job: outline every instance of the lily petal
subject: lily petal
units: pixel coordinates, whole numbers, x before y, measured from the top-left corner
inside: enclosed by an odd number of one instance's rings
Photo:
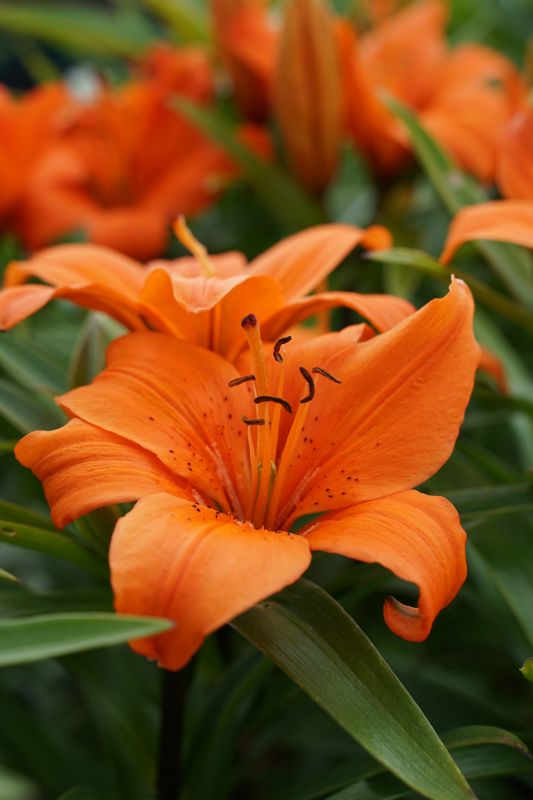
[[[258,602],[297,580],[308,567],[311,555],[307,541],[302,537],[288,533],[254,529],[212,509],[181,500],[166,493],[143,498],[133,510],[118,522],[111,542],[110,563],[116,610],[121,613],[162,616],[176,621],[175,629],[160,635],[131,642],[134,650],[158,661],[159,665],[172,670],[180,669],[197,650],[206,636]]]
[[[467,242],[474,240],[489,240],[515,243],[526,247],[533,248],[533,202],[521,201],[502,200],[465,207],[455,216],[449,229],[448,234],[440,260],[444,263],[449,263],[458,249]]]
[[[262,327],[262,333],[266,340],[273,341],[289,328],[301,321],[322,311],[337,307],[344,307],[353,310],[366,320],[376,329],[380,332],[388,330],[412,314],[416,310],[412,304],[402,298],[389,295],[369,294],[365,295],[352,292],[325,292],[291,302],[267,318]]]
[[[461,281],[453,281],[448,296],[431,302],[386,333],[348,348],[336,347],[336,340],[324,337],[287,349],[287,369],[292,362],[310,370],[317,366],[327,370],[343,383],[336,385],[317,375],[315,396],[309,407],[304,436],[300,437],[291,459],[291,465],[285,482],[277,525],[281,525],[284,514],[292,514],[291,519],[304,514],[335,509],[409,489],[431,476],[450,457],[472,389],[480,352],[472,331],[473,301],[468,287]],[[295,408],[298,404],[297,386],[286,397]]]
[[[30,468],[43,484],[54,524],[61,528],[73,520],[97,508],[115,503],[132,501],[151,493],[167,492],[190,498],[190,491],[151,454],[131,442],[78,420],[73,420],[58,430],[32,432],[23,438],[15,447],[15,454],[20,463]]]
[[[420,641],[426,638],[438,613],[453,600],[466,578],[465,535],[455,508],[445,498],[428,496],[415,491],[407,491],[358,505],[326,516],[302,532],[312,549],[336,553],[365,562],[377,562],[389,569],[398,577],[417,585],[420,593],[418,607],[407,606],[391,597],[386,600],[384,608],[385,621],[392,631],[403,638],[412,641]]]
[[[8,329],[37,311],[53,298],[64,298],[80,306],[107,313],[129,328],[136,329],[145,327],[138,314],[137,299],[143,281],[143,269],[137,262],[105,248],[88,245],[64,245],[45,250],[26,262],[12,262],[6,269],[4,284],[6,288],[0,292],[0,329]],[[36,277],[50,286],[33,285],[19,286],[31,277]]]
[[[258,275],[262,274],[269,275],[278,280],[286,300],[298,298],[312,290],[359,244],[369,243],[369,247],[378,249],[390,247],[390,237],[386,229],[376,226],[367,230],[345,224],[329,224],[318,226],[302,231],[287,238],[275,245],[250,263],[250,274]]]
[[[175,475],[191,484],[195,490],[225,508],[231,507],[242,515],[241,502],[249,475],[248,451],[245,428],[240,415],[250,415],[252,407],[249,391],[234,392],[227,384],[239,375],[232,365],[215,353],[158,332],[130,334],[111,343],[107,353],[107,368],[90,385],[77,388],[58,398],[59,405],[69,414],[140,445],[153,454]]]

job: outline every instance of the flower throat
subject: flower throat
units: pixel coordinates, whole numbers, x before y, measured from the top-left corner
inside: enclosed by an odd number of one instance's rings
[[[289,469],[307,417],[310,403],[315,396],[315,379],[311,373],[321,376],[335,383],[341,382],[321,367],[313,367],[310,371],[300,365],[299,370],[304,382],[305,391],[295,412],[288,400],[283,397],[285,378],[285,364],[282,354],[282,347],[291,341],[291,335],[278,339],[273,348],[273,357],[279,368],[275,387],[269,386],[264,347],[261,339],[259,323],[254,314],[248,314],[241,322],[250,349],[254,373],[230,381],[229,386],[233,388],[249,382],[254,382],[256,415],[252,417],[242,416],[242,421],[247,427],[250,462],[252,466],[251,484],[244,516],[256,527],[279,528],[296,503],[296,499],[279,509],[282,488]],[[281,417],[282,412],[293,415],[292,423],[280,454],[277,458]]]

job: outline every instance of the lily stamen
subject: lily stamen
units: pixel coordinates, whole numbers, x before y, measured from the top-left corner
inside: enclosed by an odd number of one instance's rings
[[[311,375],[307,369],[300,366],[299,368],[300,372],[307,383],[309,388],[309,393],[299,401],[303,404],[310,402],[314,398],[315,394],[315,384],[313,379]]]
[[[229,381],[228,386],[232,388],[240,385],[246,382],[255,381],[255,374],[248,374],[250,375],[243,376]]]
[[[292,336],[288,336],[282,337],[277,340],[273,348],[273,356],[275,360],[279,363],[283,362],[283,357],[281,353],[281,347],[286,344],[292,340]]]
[[[338,379],[330,373],[320,367],[313,367],[311,371],[315,373],[319,374],[333,382],[341,385],[342,381]]]
[[[255,398],[254,403],[257,404],[268,402],[273,402],[278,404],[282,406],[287,412],[292,414],[292,408],[289,402],[283,398],[276,396],[265,395],[263,396],[259,396]]]
[[[251,426],[256,425],[261,426],[266,424],[266,420],[263,418],[249,418],[243,415],[241,415],[241,420],[246,424]]]

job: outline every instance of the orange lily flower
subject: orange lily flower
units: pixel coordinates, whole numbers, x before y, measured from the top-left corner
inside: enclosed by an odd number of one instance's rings
[[[408,7],[389,17],[358,42],[344,30],[342,47],[347,121],[349,129],[358,146],[367,156],[378,173],[386,174],[398,170],[410,152],[410,144],[402,125],[387,109],[379,94],[385,90],[417,113],[421,121],[461,166],[487,183],[494,178],[499,141],[505,126],[523,100],[525,89],[514,66],[500,54],[485,47],[468,44],[447,53],[445,36],[445,8],[440,0],[426,0]]]
[[[320,550],[381,564],[420,588],[417,608],[390,598],[385,601],[384,618],[393,632],[413,642],[426,638],[439,611],[451,602],[466,577],[465,535],[454,507],[444,498],[427,496],[411,489],[439,469],[451,453],[472,388],[479,350],[472,333],[473,302],[467,286],[455,280],[446,298],[434,300],[387,333],[361,342],[362,325],[299,344],[278,340],[272,353],[263,347],[257,317],[249,313],[241,322],[250,350],[238,369],[218,354],[155,332],[132,333],[110,344],[107,368],[91,385],[75,389],[57,400],[72,420],[59,430],[29,433],[16,447],[16,457],[42,480],[55,523],[60,527],[96,508],[115,502],[139,501],[118,523],[111,541],[110,564],[117,611],[166,617],[176,621],[175,628],[159,636],[135,640],[132,648],[169,669],[180,669],[191,657],[208,634],[269,595],[298,579],[307,568],[313,551]],[[290,532],[294,522],[307,514],[323,514],[296,534]]]
[[[218,50],[231,78],[235,97],[244,115],[249,119],[261,122],[267,118],[270,105],[270,95],[274,69],[277,35],[268,20],[266,0],[211,0],[213,28]]]
[[[450,227],[441,259],[444,263],[448,263],[457,251],[465,242],[482,239],[515,243],[533,249],[533,106],[528,106],[515,115],[506,129],[502,140],[498,166],[498,184],[502,193],[507,199],[479,204],[463,208],[454,218]]]
[[[12,263],[6,268],[4,289],[0,293],[0,329],[6,330],[37,311],[54,298],[65,298],[78,305],[107,313],[131,330],[159,330],[214,350],[234,361],[243,346],[239,320],[253,304],[263,320],[263,331],[268,341],[273,341],[294,324],[321,311],[338,306],[351,307],[379,331],[386,330],[413,312],[413,307],[406,300],[386,295],[366,295],[347,292],[325,292],[308,297],[304,296],[321,282],[358,243],[374,249],[389,247],[391,238],[384,229],[376,227],[363,230],[354,226],[337,224],[318,226],[296,234],[277,244],[247,265],[242,253],[230,253],[210,257],[180,222],[177,230],[184,241],[199,258],[182,258],[173,262],[155,261],[146,268],[131,259],[107,249],[90,245],[63,245],[43,251],[28,261]],[[44,281],[46,285],[24,284],[31,277]]]
[[[29,91],[20,99],[14,99],[5,88],[0,85],[0,223],[3,228],[12,228],[15,223],[18,207],[27,185],[34,171],[52,144],[60,137],[73,105],[63,85],[58,83],[50,83]]]
[[[237,171],[224,150],[214,145],[195,127],[169,106],[171,91],[177,91],[202,103],[211,99],[213,90],[207,61],[197,51],[175,54],[172,67],[177,74],[176,60],[182,60],[182,72],[173,76],[163,75],[162,67],[150,80],[133,82],[117,90],[106,89],[91,106],[81,109],[57,147],[51,150],[29,182],[17,223],[25,245],[34,251],[81,227],[92,242],[110,246],[142,260],[157,256],[164,250],[170,222],[179,213],[193,215],[208,207],[219,194],[224,182]]]

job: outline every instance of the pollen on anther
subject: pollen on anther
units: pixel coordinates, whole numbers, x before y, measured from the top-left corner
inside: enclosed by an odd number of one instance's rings
[[[305,397],[300,400],[300,403],[305,403],[309,402],[314,398],[315,394],[315,385],[312,377],[306,368],[300,366],[299,369],[300,372],[307,384],[309,389],[308,393]]]
[[[283,357],[281,353],[281,347],[286,344],[292,340],[292,336],[288,335],[277,340],[273,348],[273,356],[275,360],[279,363],[283,362]]]
[[[248,375],[233,379],[234,380],[229,381],[228,386],[230,387],[234,387],[246,382],[255,380],[255,376],[254,374],[250,374]]]
[[[244,328],[251,327],[256,327],[257,325],[257,317],[252,313],[250,313],[243,318],[241,322],[241,326]]]

